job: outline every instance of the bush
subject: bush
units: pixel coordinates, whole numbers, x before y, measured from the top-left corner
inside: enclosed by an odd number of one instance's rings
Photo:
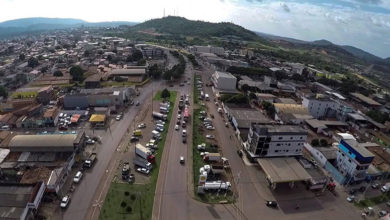
[[[129,196],[130,193],[127,191],[125,191],[124,194],[125,196]]]
[[[132,201],[133,199],[133,202],[136,198],[136,197],[133,193],[130,197]]]
[[[121,205],[122,208],[126,207],[127,203],[124,201],[122,201],[120,205]]]
[[[320,143],[318,139],[314,139],[311,141],[311,145],[314,146],[319,146]]]
[[[161,93],[161,98],[165,99],[170,97],[170,92],[166,89],[164,89]]]
[[[126,209],[127,212],[130,213],[132,212],[132,209],[129,205]]]

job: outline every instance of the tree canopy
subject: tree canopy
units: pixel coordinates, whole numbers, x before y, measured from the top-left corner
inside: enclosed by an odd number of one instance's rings
[[[164,88],[166,89],[162,90],[161,94],[161,98],[165,99],[170,97],[170,91],[169,93],[168,89]]]
[[[84,75],[83,77],[84,71],[80,66],[76,65],[77,66],[73,66],[70,70],[70,75],[72,76],[72,80],[75,81],[77,81],[82,82],[84,79]]]
[[[63,74],[60,70],[56,70],[53,74],[53,76],[58,77],[64,76],[63,75]]]
[[[28,66],[32,68],[33,68],[39,65],[38,59],[34,57],[30,57],[32,58],[29,58],[28,62]]]
[[[8,97],[8,93],[4,86],[1,86],[0,84],[0,96],[4,98],[7,98]]]
[[[19,56],[19,60],[24,61],[25,59],[25,54],[21,53]]]

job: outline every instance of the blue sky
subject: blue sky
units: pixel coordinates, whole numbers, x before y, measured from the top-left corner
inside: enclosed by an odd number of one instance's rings
[[[229,21],[243,26],[251,30],[305,40],[313,40],[326,39],[338,44],[355,46],[381,57],[390,57],[390,0],[271,0],[144,0],[140,1],[120,0],[33,0],[0,0],[0,21],[26,17],[59,17],[78,18],[89,21],[111,21],[120,20],[141,22],[153,18],[162,17],[165,8],[165,15],[177,15],[192,19],[216,22]]]

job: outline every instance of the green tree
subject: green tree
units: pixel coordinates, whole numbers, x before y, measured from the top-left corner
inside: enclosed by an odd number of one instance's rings
[[[34,57],[30,57],[32,58],[29,58],[28,62],[28,66],[32,68],[33,68],[39,65],[38,59]]]
[[[131,56],[130,61],[127,62],[138,61],[143,58],[143,55],[141,51],[137,49],[136,49]]]
[[[367,117],[368,116],[377,122],[382,123],[384,123],[389,120],[389,114],[380,112],[381,111],[375,110],[371,110],[367,112],[366,113]]]
[[[72,80],[75,81],[77,81],[82,82],[84,78],[83,73],[84,75],[84,71],[80,66],[76,65],[77,66],[73,66],[70,70],[70,75],[72,76]]]
[[[24,61],[25,59],[25,54],[21,53],[19,56],[19,60]]]
[[[64,76],[63,75],[63,74],[60,70],[56,70],[53,74],[53,76],[58,77]]]
[[[311,141],[311,145],[315,147],[318,146],[319,146],[320,143],[318,139],[314,139]]]
[[[248,93],[246,92],[250,90],[250,89],[249,85],[245,84],[244,83],[241,87],[241,89],[244,93]]]
[[[85,57],[89,57],[91,54],[90,50],[85,50],[83,56]]]
[[[251,100],[256,100],[257,98],[256,94],[252,92],[250,92],[249,97]]]
[[[41,72],[44,73],[46,73],[48,70],[48,66],[45,66],[41,68]]]
[[[0,84],[0,96],[4,98],[7,98],[8,97],[8,93],[4,86],[1,86]]]
[[[138,60],[137,65],[140,66],[144,66],[146,64],[146,60],[142,58],[143,59]]]
[[[161,72],[161,70],[157,64],[155,64],[151,66],[148,71],[150,76],[154,78],[160,78],[162,70]]]
[[[161,93],[161,98],[165,99],[170,97],[170,92],[166,89],[164,89]]]

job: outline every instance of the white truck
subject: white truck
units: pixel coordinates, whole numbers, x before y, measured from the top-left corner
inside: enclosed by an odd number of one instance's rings
[[[142,158],[146,160],[151,163],[154,163],[155,159],[154,155],[153,155],[151,150],[140,144],[136,144],[135,149],[135,151],[136,155],[137,155]]]
[[[158,112],[154,112],[152,113],[153,117],[153,118],[158,119],[165,121],[167,119],[167,115],[165,114],[163,114]]]
[[[209,182],[205,182],[204,185],[199,186],[197,187],[206,191],[211,190],[230,190],[231,186],[231,183],[229,182],[216,181],[213,181]]]
[[[133,160],[133,164],[136,166],[143,168],[145,168],[149,170],[151,170],[153,166],[152,165],[151,163],[144,159],[140,157],[138,157],[136,156]]]

